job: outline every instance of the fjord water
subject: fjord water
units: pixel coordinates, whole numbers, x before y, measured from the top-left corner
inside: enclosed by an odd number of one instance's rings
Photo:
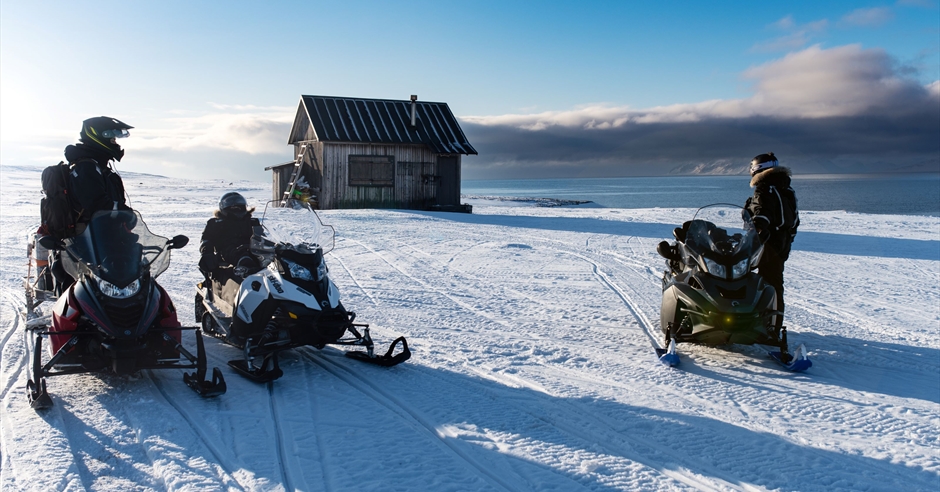
[[[672,176],[666,177],[588,178],[515,180],[462,180],[462,194],[466,196],[484,197],[519,197],[590,201],[600,206],[610,208],[698,207],[719,202],[742,204],[752,192],[748,176]],[[915,174],[823,175],[794,175],[792,183],[802,210],[842,210],[861,213],[940,216],[940,174],[920,173]]]

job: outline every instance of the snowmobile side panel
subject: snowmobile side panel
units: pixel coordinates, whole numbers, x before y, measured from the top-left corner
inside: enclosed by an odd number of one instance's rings
[[[62,335],[50,334],[50,354],[56,353],[62,346],[68,342],[71,337],[68,333],[77,330],[78,326],[78,320],[82,313],[72,307],[75,303],[69,303],[70,292],[60,297],[53,309],[51,332],[60,332],[65,334]]]

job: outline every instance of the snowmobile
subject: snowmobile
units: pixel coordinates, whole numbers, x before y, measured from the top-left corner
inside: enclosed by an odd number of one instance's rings
[[[661,362],[672,367],[679,364],[676,348],[679,342],[690,342],[711,345],[736,344],[769,346],[777,350],[766,350],[769,355],[792,371],[803,371],[812,365],[802,344],[792,355],[788,348],[786,328],[777,324],[776,291],[754,271],[764,248],[748,212],[741,207],[729,204],[715,204],[698,209],[692,220],[674,230],[675,246],[663,241],[656,247],[659,254],[667,259],[667,268],[662,279],[661,329],[665,348],[656,348]]]
[[[393,366],[408,360],[411,354],[404,336],[395,340],[384,355],[376,355],[368,324],[354,322],[357,314],[346,310],[340,300],[339,290],[329,277],[324,255],[333,249],[334,241],[334,228],[324,225],[308,201],[290,199],[282,203],[268,202],[259,226],[255,226],[248,251],[257,261],[252,269],[242,266],[221,267],[196,286],[195,305],[196,321],[202,323],[204,331],[242,350],[242,358],[229,361],[229,365],[238,373],[257,382],[272,381],[284,375],[278,364],[278,353],[294,347],[311,346],[320,349],[327,345],[343,345],[364,347],[365,351],[346,351],[345,356],[383,366]],[[401,352],[392,355],[400,343]]]
[[[31,255],[38,258],[37,250],[58,250],[62,267],[75,281],[68,287],[57,284],[44,262],[33,260],[26,276],[26,345],[29,358],[27,387],[29,402],[37,410],[54,405],[47,391],[47,377],[90,372],[109,372],[120,375],[131,374],[144,369],[197,369],[192,373],[183,373],[184,382],[203,397],[218,396],[227,389],[219,368],[214,368],[211,380],[206,380],[206,355],[199,327],[183,327],[178,321],[175,308],[168,294],[155,280],[170,264],[170,250],[186,246],[187,236],[179,235],[170,240],[153,234],[135,210],[117,210],[96,212],[80,235],[61,240],[46,235],[29,247]],[[182,330],[195,330],[197,348],[195,356],[181,344]],[[44,315],[40,305],[45,301],[55,301],[51,315]],[[47,354],[44,358],[44,339],[48,339]],[[31,266],[38,262],[36,273]]]

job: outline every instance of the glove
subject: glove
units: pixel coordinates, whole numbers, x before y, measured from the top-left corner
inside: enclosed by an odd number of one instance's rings
[[[259,268],[257,260],[254,257],[246,255],[241,257],[236,263],[236,265],[233,271],[235,275],[243,279],[248,276],[251,272],[255,271]]]
[[[199,262],[199,268],[204,271],[210,272],[215,270],[219,268],[219,263],[214,253],[206,252],[202,256]]]

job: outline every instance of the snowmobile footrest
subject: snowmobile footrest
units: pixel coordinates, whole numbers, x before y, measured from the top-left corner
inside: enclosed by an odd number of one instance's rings
[[[35,410],[46,409],[53,406],[53,402],[46,390],[46,386],[45,379],[40,379],[38,385],[31,380],[27,381],[28,400],[29,398],[30,406]]]
[[[386,367],[391,367],[406,361],[412,356],[406,340],[403,336],[393,341],[385,355],[381,356],[371,356],[367,353],[363,352],[346,352],[345,356],[358,360]],[[400,342],[402,346],[402,351],[396,355],[392,355],[396,347]]]
[[[212,380],[203,380],[203,377],[198,372],[190,373],[184,373],[184,380],[186,384],[201,396],[206,398],[219,396],[225,393],[227,388],[224,378],[219,368],[213,368]]]

